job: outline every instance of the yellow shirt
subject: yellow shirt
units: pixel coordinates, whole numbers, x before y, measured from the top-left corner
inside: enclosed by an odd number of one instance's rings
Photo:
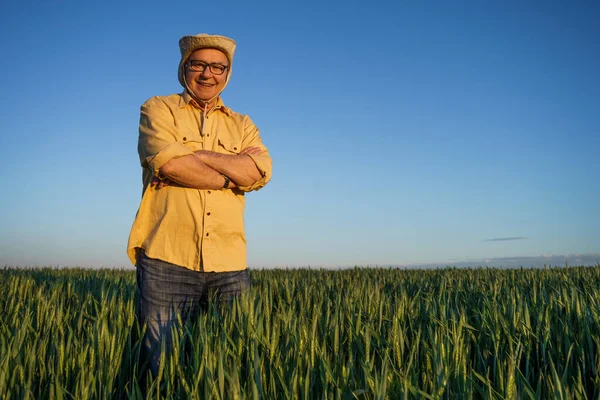
[[[260,137],[259,131],[249,117],[235,112],[223,105],[221,98],[204,119],[200,110],[187,92],[180,94],[152,98],[142,105],[140,120],[138,150],[143,171],[143,196],[130,234],[127,252],[129,258],[134,265],[141,249],[150,257],[195,270],[221,272],[242,270],[247,267],[244,219],[245,192],[261,189],[271,179],[272,161]],[[202,190],[172,185],[158,190],[150,186],[153,177],[158,176],[160,168],[171,159],[191,154],[198,150],[208,150],[233,156],[249,146],[259,146],[265,151],[259,155],[249,155],[255,163],[262,177],[251,186],[220,190]]]

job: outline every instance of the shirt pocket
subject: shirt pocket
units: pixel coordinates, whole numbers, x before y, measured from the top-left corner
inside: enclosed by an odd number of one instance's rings
[[[183,143],[189,148],[193,151],[197,151],[202,150],[204,149],[204,145],[203,138],[199,137],[195,137],[190,140],[183,140]],[[186,138],[184,137],[184,139],[188,139]]]
[[[239,154],[241,150],[241,140],[236,140],[229,138],[218,138],[218,146],[217,148],[219,153],[228,154]]]
[[[181,142],[193,151],[204,150],[204,139],[199,133],[198,129],[194,127],[187,127],[187,126],[182,129],[180,129],[179,136],[178,140]]]

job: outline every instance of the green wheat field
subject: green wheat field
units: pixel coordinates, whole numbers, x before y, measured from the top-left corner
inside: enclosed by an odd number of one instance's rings
[[[343,270],[251,270],[252,289],[249,294],[227,307],[211,301],[205,314],[184,322],[176,332],[172,356],[164,358],[156,379],[141,373],[138,363],[142,330],[135,318],[135,274],[132,270],[52,269],[0,269],[0,399],[82,399],[143,398],[198,399],[393,399],[413,398],[438,399],[600,399],[600,265],[536,269],[467,269],[405,270],[358,268]]]

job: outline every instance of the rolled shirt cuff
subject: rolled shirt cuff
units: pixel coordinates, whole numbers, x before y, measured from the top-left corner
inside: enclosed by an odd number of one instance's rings
[[[267,182],[271,179],[272,163],[271,158],[267,156],[263,155],[253,155],[249,154],[249,157],[253,160],[257,167],[261,175],[261,178],[251,185],[247,186],[239,186],[238,188],[242,191],[247,192],[257,190],[265,186]]]
[[[183,144],[178,142],[174,142],[163,148],[160,152],[155,155],[147,157],[145,160],[148,165],[153,171],[155,176],[159,176],[159,171],[162,166],[172,159],[188,155],[192,155],[195,153],[193,151]]]

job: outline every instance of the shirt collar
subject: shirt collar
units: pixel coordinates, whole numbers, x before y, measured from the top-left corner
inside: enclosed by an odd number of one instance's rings
[[[185,91],[180,95],[179,108],[183,108],[189,105],[193,107],[197,108],[201,110],[203,109],[191,96],[187,90],[183,90]],[[210,111],[217,110],[221,110],[229,116],[231,116],[231,110],[225,106],[220,96],[219,96],[215,105]]]

